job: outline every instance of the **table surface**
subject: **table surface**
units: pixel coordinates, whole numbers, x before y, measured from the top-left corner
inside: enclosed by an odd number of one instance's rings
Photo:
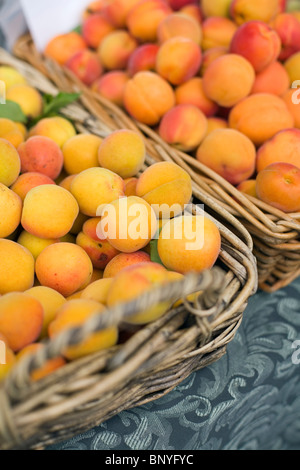
[[[241,326],[234,340],[229,344],[226,355],[216,363],[193,374],[172,392],[157,401],[122,413],[99,426],[66,442],[49,448],[53,450],[219,450],[300,450],[300,278],[288,287],[272,295],[260,292],[251,298]]]

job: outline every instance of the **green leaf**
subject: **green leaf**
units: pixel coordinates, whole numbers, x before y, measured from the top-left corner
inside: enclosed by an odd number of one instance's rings
[[[25,114],[23,112],[19,104],[9,100],[7,100],[5,104],[0,104],[0,118],[4,118],[9,119],[16,122],[20,122],[26,124],[27,122],[27,118]]]
[[[81,94],[79,93],[69,93],[61,92],[56,96],[54,97],[50,95],[45,95],[44,99],[45,98],[43,114],[44,118],[50,114],[59,112],[60,110],[61,109],[69,105],[74,102],[79,98]]]
[[[150,243],[150,257],[152,262],[163,265],[164,266],[160,258],[158,251],[158,236],[157,238],[152,240]],[[160,228],[159,233],[160,235],[161,230]]]

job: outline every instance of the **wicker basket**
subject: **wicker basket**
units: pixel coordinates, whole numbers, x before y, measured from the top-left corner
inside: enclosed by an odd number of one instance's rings
[[[92,114],[100,118],[107,113],[111,118],[110,126],[134,128],[139,130],[150,139],[156,153],[165,154],[188,171],[192,177],[199,190],[207,193],[223,208],[241,221],[253,238],[254,246],[254,253],[257,259],[259,283],[260,288],[268,292],[273,292],[289,284],[300,275],[300,214],[285,214],[258,200],[240,193],[237,189],[203,165],[190,155],[179,151],[164,143],[160,137],[152,129],[133,120],[122,110],[88,89],[68,70],[59,66],[39,53],[36,49],[30,35],[26,35],[18,40],[14,50],[16,55],[30,63],[53,81],[61,89],[67,91],[82,90],[86,99],[85,104]]]
[[[200,275],[190,274],[182,281],[170,284],[146,294],[135,301],[110,310],[104,315],[95,315],[84,327],[66,332],[54,340],[48,340],[42,350],[19,363],[0,386],[0,449],[41,449],[72,437],[103,422],[122,411],[151,401],[165,395],[193,372],[213,363],[225,354],[227,345],[232,341],[240,325],[249,299],[257,290],[257,272],[255,259],[251,250],[251,237],[239,221],[217,203],[206,190],[207,182],[203,177],[203,187],[194,186],[194,199],[204,202],[207,216],[214,220],[220,230],[222,238],[222,248],[216,267]],[[184,299],[179,307],[171,309],[165,316],[138,331],[127,340],[110,349],[70,363],[46,378],[34,383],[30,379],[31,372],[43,364],[46,360],[60,355],[67,346],[77,344],[90,334],[112,325],[118,325],[121,331],[127,316],[163,301],[170,300],[175,302]],[[86,97],[63,109],[63,115],[72,120],[79,132],[90,132],[102,136],[108,135],[117,125],[104,110],[101,118],[91,114],[84,106]],[[59,91],[45,76],[31,66],[0,49],[0,63],[15,67],[25,76],[30,84],[44,93],[56,95]],[[153,156],[148,155],[148,165],[157,159],[168,158],[167,154],[157,152],[155,144],[150,141],[146,143]],[[185,300],[188,295],[197,292],[204,292],[192,303]],[[196,213],[201,210],[194,204],[192,211]]]

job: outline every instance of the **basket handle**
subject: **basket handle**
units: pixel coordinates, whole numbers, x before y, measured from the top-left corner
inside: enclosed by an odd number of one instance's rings
[[[35,370],[43,366],[47,360],[55,358],[62,355],[63,351],[67,348],[78,344],[86,339],[92,334],[111,327],[118,325],[132,315],[149,308],[161,302],[176,301],[183,299],[196,292],[203,291],[203,300],[202,305],[208,308],[212,307],[212,303],[217,303],[226,286],[225,277],[225,272],[217,266],[212,269],[199,274],[192,273],[186,276],[183,280],[170,283],[159,287],[147,292],[131,302],[124,303],[100,313],[96,313],[81,328],[73,328],[61,333],[55,338],[44,343],[44,347],[39,351],[25,357],[15,367],[4,382],[4,386],[9,396],[16,399],[20,396],[20,390],[30,385],[30,374]],[[206,312],[199,309],[196,314],[206,316]],[[185,301],[185,306],[188,311],[188,305]],[[194,308],[191,308],[191,312],[194,313]]]

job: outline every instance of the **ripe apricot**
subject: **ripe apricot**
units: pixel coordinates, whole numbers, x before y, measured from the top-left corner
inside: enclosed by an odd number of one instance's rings
[[[0,182],[0,238],[5,238],[10,236],[18,227],[20,223],[22,214],[22,201],[19,196],[7,187]]]
[[[18,104],[21,108],[23,112],[27,117],[32,118],[38,117],[42,112],[43,106],[43,102],[42,97],[38,90],[32,86],[25,84],[26,85],[19,84],[21,85],[15,85],[11,87],[7,90],[6,97],[7,100],[12,101]]]
[[[29,133],[29,137],[36,136],[42,136],[47,137],[51,139],[58,144],[61,149],[66,141],[76,135],[76,130],[71,122],[65,118],[58,116],[54,116],[56,117],[43,118],[31,129]]]
[[[66,172],[70,175],[74,175],[79,173],[87,169],[99,166],[98,165],[98,150],[102,140],[101,138],[95,135],[89,134],[79,134],[67,140],[62,149],[64,161],[64,168]]]
[[[34,282],[34,258],[30,252],[19,244],[13,241],[4,239],[0,239],[0,256],[1,260],[0,271],[0,294],[4,294],[12,292],[24,292],[33,286]]]
[[[19,175],[21,168],[21,164],[19,155],[17,151],[13,145],[8,141],[4,139],[0,138],[0,183],[1,183],[9,187],[15,182]]]
[[[10,119],[0,118],[0,138],[2,138],[8,141],[16,148],[24,141],[24,135],[21,131],[17,124],[11,120]]]
[[[61,65],[64,65],[70,57],[72,57],[76,52],[81,51],[87,48],[87,44],[86,43],[81,35],[75,32],[69,32],[55,37],[51,40],[49,42],[46,47],[44,52],[47,57],[49,57],[57,62]]]
[[[109,262],[104,271],[103,276],[104,279],[110,278],[114,278],[119,272],[129,266],[139,264],[145,262],[151,262],[150,255],[142,251],[138,251],[133,253],[120,253]]]

